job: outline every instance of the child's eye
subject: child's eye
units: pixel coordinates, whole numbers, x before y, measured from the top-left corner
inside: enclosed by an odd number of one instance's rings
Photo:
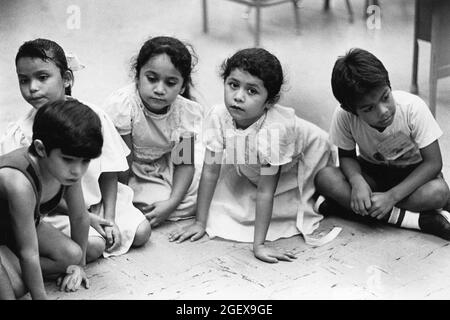
[[[152,82],[156,82],[157,80],[157,78],[153,76],[147,76],[148,81]]]
[[[176,86],[178,83],[178,81],[177,81],[171,80],[173,81],[167,81],[166,84],[170,87]]]
[[[41,81],[44,81],[48,79],[50,77],[48,75],[44,74],[40,75],[39,75],[38,79]]]
[[[85,158],[87,159],[84,159],[82,160],[83,164],[89,164],[91,160],[92,159]]]
[[[257,90],[253,88],[249,88],[248,91],[249,94],[252,95],[258,94],[258,91]]]
[[[71,163],[75,160],[72,158],[66,157],[62,157],[63,161],[67,163]]]
[[[28,81],[28,79],[26,78],[19,78],[19,83],[22,84],[26,84]]]
[[[239,86],[237,83],[233,82],[229,82],[229,86],[233,89],[237,89]]]
[[[373,107],[371,106],[369,107],[367,107],[363,109],[363,112],[368,113],[372,111],[373,109]]]

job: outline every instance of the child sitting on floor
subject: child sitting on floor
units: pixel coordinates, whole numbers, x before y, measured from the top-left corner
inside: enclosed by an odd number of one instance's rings
[[[122,178],[134,191],[133,204],[144,213],[153,228],[168,220],[176,220],[194,216],[197,191],[201,168],[195,166],[195,158],[201,157],[200,141],[196,138],[201,132],[203,113],[203,107],[191,99],[191,74],[195,61],[195,56],[184,43],[173,37],[159,36],[147,40],[141,48],[133,66],[135,77],[134,82],[114,92],[105,102],[104,107],[113,121],[117,129],[131,151],[128,161],[129,169]],[[182,146],[189,146],[182,157],[173,157]]]
[[[237,241],[248,242],[253,241],[253,252],[256,257],[266,262],[290,261],[296,256],[290,251],[277,249],[267,245],[266,240],[272,241],[301,233],[308,243],[311,235],[317,228],[323,216],[313,211],[313,205],[316,199],[313,178],[318,170],[333,163],[333,152],[326,133],[315,125],[296,116],[294,110],[277,104],[284,77],[280,62],[274,55],[264,49],[248,48],[237,52],[222,64],[222,77],[224,81],[224,104],[213,107],[206,117],[203,134],[206,145],[205,157],[198,195],[196,221],[189,226],[170,235],[169,241],[198,240],[207,232],[210,237],[216,236]]]
[[[28,289],[33,299],[47,299],[42,277],[57,277],[64,273],[64,279],[58,278],[62,290],[75,291],[83,281],[88,288],[89,283],[83,268],[86,262],[86,253],[89,225],[89,217],[84,206],[81,184],[81,178],[86,171],[91,160],[98,157],[101,153],[103,141],[100,119],[90,108],[75,100],[68,100],[48,104],[39,109],[36,115],[32,130],[33,134],[31,146],[18,149],[0,157],[0,243],[2,264],[12,266],[5,284],[13,286],[16,296],[21,297]],[[61,199],[66,199],[71,230],[70,238],[40,218],[56,208]]]
[[[318,204],[319,212],[325,215],[333,212],[352,218],[355,214],[384,221],[399,227],[417,229],[450,240],[450,223],[448,219],[448,213],[439,209],[449,210],[449,189],[441,174],[442,162],[438,139],[443,133],[424,101],[417,96],[403,91],[392,91],[388,73],[381,61],[372,54],[362,49],[352,49],[345,56],[338,58],[333,69],[331,82],[333,93],[340,104],[333,115],[330,133],[331,140],[339,149],[340,166],[323,168],[316,176],[316,185],[319,192],[325,196],[325,202]]]
[[[85,204],[90,213],[91,221],[87,253],[87,262],[93,261],[100,256],[120,255],[126,253],[130,248],[144,245],[150,237],[151,231],[150,225],[141,212],[132,205],[133,191],[127,186],[117,182],[118,173],[127,169],[126,155],[130,152],[123,142],[106,113],[101,109],[90,104],[86,104],[97,113],[101,120],[104,139],[104,143],[101,156],[92,162],[82,180],[82,185]],[[6,133],[0,142],[0,155],[30,144],[31,140],[31,128],[36,111],[48,102],[71,100],[71,91],[74,79],[72,71],[69,67],[64,51],[56,42],[46,39],[35,39],[24,43],[19,49],[16,58],[16,68],[21,93],[23,97],[33,108],[25,117],[10,125]],[[63,214],[66,209],[63,204],[55,214],[47,216],[46,220],[65,233],[70,234],[69,222],[67,216]]]

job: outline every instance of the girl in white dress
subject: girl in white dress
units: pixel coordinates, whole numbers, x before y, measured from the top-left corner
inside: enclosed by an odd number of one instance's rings
[[[196,138],[201,132],[203,116],[203,110],[200,104],[190,100],[191,72],[194,65],[195,55],[189,51],[187,46],[177,39],[163,36],[151,38],[142,46],[133,67],[135,74],[135,82],[115,92],[107,99],[104,108],[110,116],[123,139],[131,150],[131,154],[128,158],[129,170],[120,178],[134,190],[134,204],[145,214],[153,228],[168,219],[173,220],[190,217],[194,214],[199,177],[201,167],[195,167],[195,159],[202,159],[201,155],[202,149]]]
[[[103,110],[87,102],[90,108],[94,110],[101,120],[104,141],[101,156],[91,161],[87,171],[82,180],[82,187],[86,208],[90,211],[91,223],[87,251],[87,261],[91,262],[101,256],[120,255],[128,252],[131,246],[143,246],[149,238],[151,233],[150,225],[140,211],[132,205],[133,192],[129,187],[118,182],[117,173],[127,169],[126,155],[130,152],[115,129],[110,119]],[[71,99],[71,91],[74,80],[73,73],[68,64],[66,56],[62,48],[54,41],[47,39],[35,39],[26,42],[20,47],[16,56],[16,67],[21,92],[24,99],[33,107],[26,116],[9,125],[8,129],[0,141],[0,154],[4,154],[18,148],[30,145],[32,136],[32,126],[36,112],[44,104]],[[66,234],[70,234],[69,219],[66,214],[55,214],[62,213],[67,210],[62,204],[58,211],[44,219]]]
[[[213,107],[205,118],[203,136],[206,146],[205,159],[199,188],[196,221],[191,225],[170,235],[168,240],[181,242],[188,238],[192,241],[199,239],[207,232],[210,237],[220,237],[236,241],[253,242],[253,250],[256,257],[267,262],[290,261],[296,256],[291,252],[266,246],[266,240],[270,241],[299,234],[303,235],[308,242],[310,234],[317,228],[322,216],[314,211],[313,207],[316,196],[313,182],[316,171],[333,162],[333,152],[329,143],[327,133],[311,123],[297,117],[293,109],[277,105],[283,80],[283,72],[280,62],[275,56],[263,49],[252,48],[239,51],[222,64],[222,76],[224,80],[224,104]]]

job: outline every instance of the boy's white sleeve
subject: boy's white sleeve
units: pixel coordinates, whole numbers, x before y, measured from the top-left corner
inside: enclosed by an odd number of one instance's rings
[[[330,141],[338,147],[338,148],[346,150],[352,150],[356,148],[356,142],[353,136],[351,128],[351,115],[347,111],[337,108],[334,113],[332,118],[329,135],[330,135]]]
[[[408,116],[408,125],[410,126],[411,130],[412,137],[417,144],[420,149],[424,148],[432,143],[442,136],[443,132],[426,104],[419,96],[415,96],[413,102],[409,105]]]

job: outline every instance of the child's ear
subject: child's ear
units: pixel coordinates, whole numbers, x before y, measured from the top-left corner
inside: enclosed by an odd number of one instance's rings
[[[63,78],[64,88],[72,87],[74,83],[74,78],[73,74],[71,70],[66,70],[63,75]]]
[[[47,156],[46,152],[45,147],[42,141],[38,139],[36,139],[33,141],[33,145],[37,155],[42,158],[46,157]]]
[[[273,107],[273,103],[271,103],[267,101],[266,100],[264,107],[264,109],[268,110]]]
[[[181,89],[179,94],[182,95],[183,94],[185,90],[185,86],[184,85]]]

